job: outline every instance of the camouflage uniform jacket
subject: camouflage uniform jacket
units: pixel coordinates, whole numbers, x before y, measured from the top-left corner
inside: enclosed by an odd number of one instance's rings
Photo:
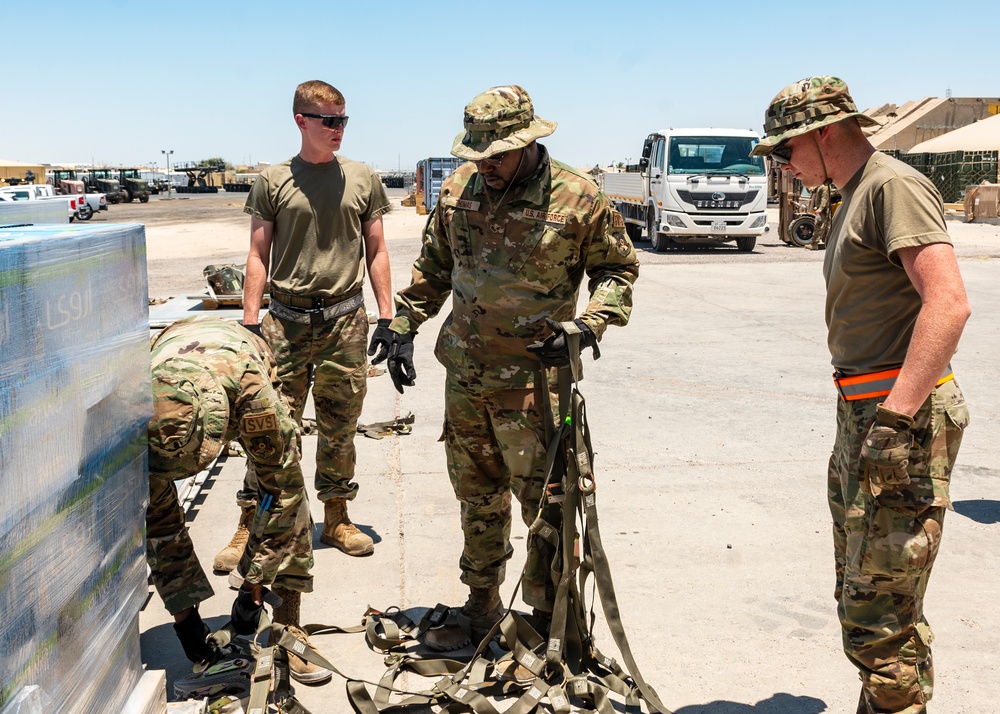
[[[300,462],[299,436],[290,412],[277,390],[279,384],[275,363],[265,342],[237,325],[218,319],[190,318],[174,323],[154,338],[151,348],[151,368],[153,377],[187,378],[202,387],[203,393],[214,392],[220,387],[226,393],[207,395],[211,400],[224,398],[228,403],[228,420],[220,440],[223,445],[236,439],[244,446],[249,467],[254,469],[262,489],[267,482],[275,490],[272,522],[279,522],[281,512],[287,520],[306,506]],[[267,527],[254,553],[253,563],[246,577],[251,582],[273,583],[283,557],[289,535]],[[198,469],[193,453],[171,459],[159,458],[150,452],[150,470],[176,480],[194,475]],[[205,425],[200,425],[206,435],[214,436]]]
[[[580,317],[599,338],[609,324],[626,325],[631,311],[633,284],[638,274],[638,262],[633,246],[625,233],[623,220],[590,178],[552,159],[541,145],[541,162],[536,172],[511,188],[504,197],[486,187],[473,162],[462,165],[445,181],[424,233],[422,252],[413,267],[413,283],[396,295],[397,314],[390,328],[401,333],[411,332],[438,313],[451,291],[453,308],[439,335],[435,355],[448,370],[468,377],[485,389],[532,387],[540,365],[525,346],[550,334],[545,318],[561,321],[573,320],[584,272],[589,278],[590,302]]]

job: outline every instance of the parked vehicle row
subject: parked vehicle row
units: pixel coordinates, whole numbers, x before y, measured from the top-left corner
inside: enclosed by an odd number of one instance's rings
[[[0,187],[0,201],[62,201],[66,203],[70,222],[76,218],[83,221],[90,220],[96,210],[107,210],[106,197],[102,194],[89,194],[73,193],[66,195],[57,194],[53,186],[46,184],[20,184],[22,185]]]

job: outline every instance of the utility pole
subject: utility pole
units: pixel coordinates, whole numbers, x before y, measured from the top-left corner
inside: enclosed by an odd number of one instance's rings
[[[167,197],[169,200],[171,197],[171,185],[169,177],[170,169],[170,155],[175,152],[172,150],[161,150],[161,154],[164,154],[166,157],[166,168],[168,196]]]

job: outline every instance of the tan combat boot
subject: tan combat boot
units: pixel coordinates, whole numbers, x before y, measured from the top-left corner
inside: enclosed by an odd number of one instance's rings
[[[298,639],[313,647],[305,632],[300,629],[300,603],[301,593],[274,586],[273,592],[282,598],[282,604],[273,611],[273,622],[285,625],[288,631]],[[331,671],[302,659],[293,652],[287,651],[290,676],[297,681],[307,684],[318,684],[328,680],[333,676]],[[275,644],[270,633],[267,641],[269,645]]]
[[[502,619],[505,610],[499,595],[499,586],[484,588],[472,587],[468,598],[464,606],[451,612],[450,622],[427,631],[424,637],[424,643],[433,650],[448,651],[458,649],[471,643],[474,639],[477,643],[485,637],[493,626]],[[471,631],[470,633],[460,624],[454,621],[457,613],[468,619]]]
[[[237,529],[228,545],[217,554],[213,562],[213,569],[217,572],[231,572],[235,570],[242,556],[249,537],[249,529],[255,515],[255,506],[242,507],[242,514]]]
[[[372,538],[363,533],[350,521],[347,511],[347,500],[343,498],[336,498],[324,501],[324,527],[320,538],[321,542],[339,549],[350,556],[362,556],[372,554],[374,550],[374,544]]]

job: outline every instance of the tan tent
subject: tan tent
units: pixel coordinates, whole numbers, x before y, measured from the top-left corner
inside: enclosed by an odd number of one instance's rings
[[[1000,115],[995,115],[920,143],[912,147],[907,153],[911,154],[920,153],[944,153],[956,151],[1000,151]]]

